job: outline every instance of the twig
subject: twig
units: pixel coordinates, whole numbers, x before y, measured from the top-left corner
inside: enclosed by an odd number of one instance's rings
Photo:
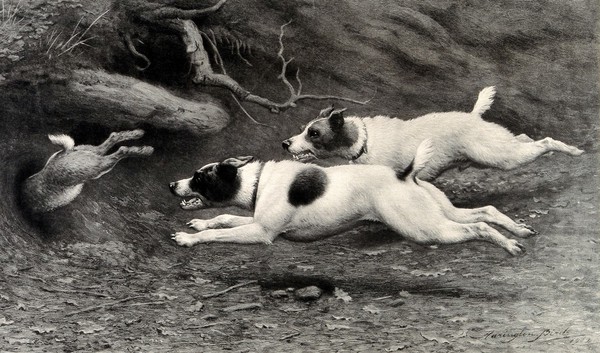
[[[109,307],[112,307],[125,302],[141,298],[144,298],[144,296],[131,296],[133,297],[129,297],[110,303],[106,303],[88,307],[83,309],[64,314],[65,317],[70,316],[76,315],[89,312],[98,310]]]
[[[221,309],[221,311],[228,312],[238,311],[242,310],[246,310],[262,308],[262,304],[258,303],[243,303],[245,304],[240,304],[231,306]]]
[[[202,298],[206,299],[219,296],[224,294],[234,289],[248,285],[258,283],[258,281],[256,280],[252,280],[250,281],[244,282],[227,288],[221,291],[210,294],[203,295]]]
[[[195,74],[192,81],[197,84],[225,88],[234,94],[238,100],[243,101],[251,102],[267,108],[273,113],[277,113],[296,106],[297,102],[303,100],[338,100],[363,105],[368,103],[371,99],[363,101],[332,95],[324,95],[302,94],[302,83],[300,80],[298,70],[296,73],[296,78],[298,82],[298,89],[295,89],[286,77],[287,66],[293,59],[286,59],[283,55],[284,50],[283,39],[285,26],[289,25],[289,22],[281,26],[279,41],[280,47],[277,54],[282,63],[282,67],[279,77],[287,88],[290,94],[289,98],[284,103],[278,103],[252,93],[243,87],[234,79],[225,73],[215,73],[208,58],[208,54],[203,44],[203,38],[206,38],[213,48],[215,52],[215,63],[218,65],[220,61],[217,56],[218,50],[214,49],[215,44],[206,34],[202,34],[193,21],[189,20],[174,19],[169,21],[171,27],[179,31],[182,38],[187,47],[187,52],[192,66],[195,70]]]
[[[211,30],[212,38],[207,35],[206,33],[202,32],[200,33],[204,36],[211,46],[213,50],[215,59],[215,63],[220,66],[221,72],[225,75],[227,75],[226,70],[224,66],[222,58],[218,49],[215,42],[215,38],[214,31]],[[233,92],[229,93],[242,111],[253,123],[268,127],[272,127],[268,125],[260,122],[253,118],[250,113],[246,110],[238,99]]]
[[[41,287],[41,289],[48,292],[59,293],[78,294],[82,294],[95,296],[107,298],[112,298],[111,296],[103,293],[91,292],[90,291],[76,290],[58,289],[54,289],[46,287]]]
[[[130,307],[137,306],[156,305],[161,305],[167,303],[164,301],[157,301],[153,302],[149,302],[135,303],[125,305]]]
[[[280,338],[280,340],[286,340],[300,335],[301,333],[301,331],[297,331],[297,332],[289,334]]]

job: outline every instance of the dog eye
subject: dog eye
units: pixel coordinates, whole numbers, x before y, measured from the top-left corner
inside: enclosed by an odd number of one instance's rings
[[[316,138],[320,136],[320,134],[318,130],[309,130],[308,133],[311,138]]]

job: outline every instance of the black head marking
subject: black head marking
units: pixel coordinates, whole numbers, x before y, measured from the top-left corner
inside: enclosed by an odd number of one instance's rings
[[[288,202],[295,207],[309,205],[324,194],[328,181],[327,175],[322,169],[315,167],[310,167],[301,171],[297,174],[290,187],[288,194]]]
[[[241,183],[238,174],[238,168],[245,165],[253,159],[253,157],[238,157],[227,159],[219,163],[213,163],[205,166],[196,172],[190,182],[190,188],[201,195],[209,201],[218,202],[224,202],[233,199],[239,191]]]

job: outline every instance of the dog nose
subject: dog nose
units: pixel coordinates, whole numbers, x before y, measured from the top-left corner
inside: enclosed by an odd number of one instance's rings
[[[282,145],[283,149],[288,150],[291,145],[291,143],[289,139],[282,141]]]
[[[170,184],[169,182],[169,188],[172,193],[175,193],[176,184],[175,182],[171,182]]]

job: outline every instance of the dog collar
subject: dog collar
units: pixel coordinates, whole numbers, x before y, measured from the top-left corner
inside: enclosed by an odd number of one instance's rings
[[[264,163],[261,162],[260,164],[259,171],[258,169],[256,180],[254,185],[254,189],[252,195],[251,203],[252,205],[252,209],[254,209],[256,205],[256,202],[259,184],[262,172],[264,167]]]
[[[362,123],[362,128],[364,135],[364,140],[360,149],[357,154],[351,157],[351,161],[354,161],[358,159],[364,154],[368,152],[367,149],[367,145],[368,137],[366,127],[364,121],[361,119],[358,120]]]

